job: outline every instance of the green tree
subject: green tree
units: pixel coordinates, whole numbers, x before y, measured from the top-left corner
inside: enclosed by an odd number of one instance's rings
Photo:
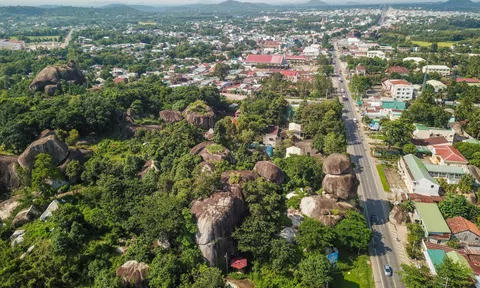
[[[269,258],[269,254],[271,246],[271,242],[274,236],[275,230],[276,232],[275,226],[273,223],[266,221],[258,217],[248,216],[245,220],[240,227],[235,230],[232,235],[238,243],[238,247],[239,251],[244,252],[250,252],[256,259],[265,261]]]
[[[456,263],[448,257],[444,257],[442,264],[438,265],[436,268],[437,272],[437,276],[435,279],[436,287],[444,287],[444,285],[448,285],[448,287],[459,288],[472,287],[472,272],[470,268],[465,266],[460,262]]]
[[[78,160],[72,160],[72,161],[68,163],[66,169],[65,173],[68,178],[71,182],[77,182],[80,178],[84,170],[83,166],[80,164]]]
[[[390,121],[385,122],[382,126],[382,131],[385,137],[384,141],[388,146],[402,147],[410,142],[411,137],[414,129],[413,125],[401,120],[396,120]]]
[[[58,167],[53,164],[51,156],[49,154],[41,153],[34,158],[36,159],[32,171],[32,188],[47,194],[47,196],[54,192],[50,186],[49,181],[57,180],[62,178],[61,172]]]
[[[213,74],[218,77],[221,79],[219,80],[224,80],[227,75],[228,75],[230,68],[227,64],[220,62],[215,65]]]
[[[335,153],[345,153],[346,151],[347,145],[345,137],[342,135],[335,134],[334,132],[329,132],[325,138],[324,147],[323,151],[325,155],[329,155]]]
[[[401,280],[406,288],[434,288],[434,277],[430,273],[429,267],[423,265],[418,269],[415,264],[408,265],[406,264],[402,264],[402,271],[399,272],[401,276]]]
[[[310,255],[302,260],[299,264],[297,275],[301,283],[301,287],[312,288],[325,287],[325,285],[333,280],[332,273],[332,267],[327,258],[324,254],[317,254],[319,253]]]
[[[284,171],[287,177],[285,187],[289,190],[297,188],[303,188],[309,186],[315,191],[321,188],[322,183],[324,176],[322,169],[322,165],[320,161],[313,157],[306,155],[294,155],[287,158],[275,159],[275,163]]]
[[[366,220],[363,215],[355,211],[349,210],[346,215],[344,219],[338,223],[335,227],[335,232],[337,236],[338,241],[344,246],[351,249],[366,250],[372,238],[373,233],[367,226]]]
[[[214,267],[209,267],[205,265],[200,265],[197,271],[194,275],[194,282],[191,288],[224,288],[226,287],[225,283],[223,279],[222,272],[218,268]]]
[[[314,219],[310,218],[306,218],[301,223],[298,228],[298,233],[296,239],[301,248],[306,249],[310,253],[317,253],[315,252],[323,253],[325,248],[333,246],[335,239],[336,241],[335,233],[332,228],[324,225],[320,222]]]
[[[469,174],[466,174],[462,176],[458,184],[458,188],[462,194],[469,194],[474,192],[474,190],[475,180],[473,176]]]
[[[452,218],[457,216],[461,216],[471,221],[476,221],[478,214],[478,208],[474,205],[469,202],[468,201],[465,196],[451,193],[448,193],[444,198],[439,204],[439,208],[441,212],[445,219]]]
[[[408,223],[407,226],[408,233],[407,236],[407,245],[406,249],[407,253],[410,257],[414,259],[418,259],[421,255],[421,247],[420,245],[422,240],[425,236],[425,233],[421,225],[417,223]]]
[[[153,287],[170,288],[178,287],[179,281],[179,277],[182,271],[181,264],[178,259],[175,255],[171,253],[165,254],[159,254],[155,257],[150,265],[149,273],[147,274],[147,278],[149,281],[149,285]]]
[[[75,143],[78,141],[79,137],[79,133],[78,130],[74,129],[73,129],[69,131],[68,136],[65,140],[66,140],[66,143],[71,146],[76,144]]]
[[[277,271],[282,271],[286,273],[291,269],[294,269],[300,260],[301,256],[301,252],[297,248],[297,246],[289,243],[283,238],[275,239],[271,242],[271,248],[270,253],[271,257],[270,261],[273,269]]]
[[[410,154],[416,154],[417,150],[415,145],[411,143],[410,143],[403,145],[403,152],[405,155]]]

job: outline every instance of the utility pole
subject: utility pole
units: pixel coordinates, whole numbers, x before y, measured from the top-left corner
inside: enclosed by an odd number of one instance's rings
[[[224,256],[226,260],[226,271],[228,275],[228,265],[229,267],[228,262],[228,253],[225,253],[225,256]]]

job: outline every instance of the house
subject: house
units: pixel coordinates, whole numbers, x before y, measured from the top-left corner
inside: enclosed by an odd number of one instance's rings
[[[296,83],[298,81],[299,77],[299,75],[298,71],[292,70],[282,70],[278,72],[283,75],[284,78],[294,83]]]
[[[413,99],[414,92],[414,88],[412,84],[405,80],[389,79],[388,79],[382,82],[382,88],[385,94],[386,94],[399,101],[409,101]]]
[[[371,51],[367,51],[366,57],[370,58],[374,58],[376,57],[381,59],[385,59],[386,58],[385,53],[385,52],[378,50],[369,50]]]
[[[415,193],[428,196],[438,196],[440,186],[437,180],[432,177],[429,173],[423,162],[417,157],[411,154],[409,154],[400,158],[398,164],[399,171],[408,189],[408,193]]]
[[[307,63],[308,61],[308,59],[303,55],[297,55],[299,56],[293,55],[286,55],[285,57],[288,64],[291,65],[303,65]]]
[[[366,75],[367,73],[366,67],[359,65],[357,65],[356,70],[357,71],[355,71],[357,75]]]
[[[429,242],[440,244],[449,241],[451,237],[451,232],[440,211],[436,203],[422,203],[416,202],[415,205],[414,216],[414,220],[422,225],[426,237]]]
[[[382,109],[384,109],[397,110],[402,111],[406,109],[406,102],[399,101],[395,100],[391,101],[392,100],[383,100],[382,103]]]
[[[2,49],[9,50],[15,50],[13,51],[21,50],[25,49],[25,43],[26,42],[22,41],[7,39],[0,39],[0,50],[4,50]]]
[[[435,72],[440,74],[442,76],[449,76],[451,72],[450,68],[448,66],[444,65],[426,65],[422,68],[422,72],[425,73],[431,73]]]
[[[480,86],[480,79],[472,78],[457,78],[455,79],[457,83],[465,83],[470,86]]]
[[[432,80],[434,79],[426,81],[426,84],[433,86],[434,89],[436,93],[437,93],[443,90],[447,89],[447,86],[441,82],[437,80]]]
[[[310,45],[312,46],[305,47],[302,53],[305,57],[314,58],[318,57],[320,54],[320,50],[319,45]]]
[[[292,133],[297,139],[303,140],[304,138],[304,133],[302,125],[300,124],[295,123],[291,122],[289,125],[288,131]]]
[[[249,65],[255,66],[256,65],[263,65],[273,67],[279,67],[286,66],[287,62],[284,56],[282,55],[263,55],[249,54],[246,59],[246,64]]]
[[[409,47],[401,47],[397,46],[397,51],[400,52],[405,53],[410,52],[411,48]]]
[[[438,165],[425,163],[425,167],[430,175],[431,176],[435,178],[441,178],[446,180],[448,184],[455,184],[459,182],[462,177],[466,174],[465,170],[461,167],[456,166]]]
[[[287,148],[286,149],[286,154],[285,158],[287,158],[293,155],[304,155],[304,151],[300,147],[292,146]]]
[[[404,63],[406,61],[412,61],[418,64],[418,63],[425,62],[426,62],[426,60],[420,57],[407,57],[403,59]]]
[[[389,74],[396,73],[402,76],[408,76],[409,72],[410,71],[406,68],[401,66],[394,66],[387,68],[385,71],[385,73],[391,75]]]
[[[263,144],[266,146],[277,147],[281,142],[281,138],[279,135],[279,130],[280,130],[278,126],[270,126],[267,128],[267,132],[263,135]]]
[[[432,158],[433,162],[442,165],[449,165],[463,167],[468,165],[468,160],[454,147],[450,145],[434,145],[431,150],[432,152]]]
[[[417,138],[421,139],[425,139],[435,137],[444,137],[451,144],[452,144],[454,139],[455,131],[449,128],[449,129],[438,128],[432,127],[428,127],[422,124],[414,124],[415,128],[413,135]]]
[[[466,219],[460,216],[450,218],[445,220],[450,229],[452,234],[460,243],[465,245],[480,246],[480,230],[477,225]]]

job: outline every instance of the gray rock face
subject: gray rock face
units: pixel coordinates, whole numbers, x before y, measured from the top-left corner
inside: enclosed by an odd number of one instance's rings
[[[54,165],[58,165],[67,157],[68,153],[68,146],[63,142],[58,139],[56,135],[49,135],[39,139],[30,144],[17,160],[20,166],[26,169],[31,170],[35,162],[35,158],[37,155],[42,153],[49,154],[52,158]]]
[[[18,199],[16,198],[11,198],[7,200],[0,203],[0,220],[4,220],[8,219],[11,215],[11,214],[20,204],[20,202],[16,200]]]
[[[149,266],[142,262],[138,262],[134,260],[131,260],[126,262],[120,267],[116,271],[116,275],[121,278],[122,284],[128,287],[133,284],[134,287],[143,287],[143,283],[146,278],[148,272]]]
[[[221,174],[221,181],[224,185],[225,187],[229,187],[229,185],[240,184],[242,184],[249,181],[254,181],[257,177],[258,179],[258,175],[256,172],[248,170],[228,170],[230,171],[226,171]]]
[[[12,222],[13,227],[17,228],[25,224],[34,220],[38,217],[40,216],[40,212],[39,212],[35,209],[33,205],[28,208],[24,209],[17,213]]]
[[[35,92],[38,91],[43,91],[49,95],[53,95],[55,91],[59,89],[62,81],[66,81],[72,83],[80,85],[84,84],[86,80],[84,76],[80,70],[76,68],[76,65],[74,61],[70,61],[67,65],[56,65],[48,66],[41,71],[32,82],[29,87],[30,90]]]
[[[204,161],[211,162],[218,162],[224,160],[228,161],[232,163],[234,162],[234,160],[230,150],[222,146],[209,141],[203,142],[197,145],[190,150],[190,154],[194,155],[198,155],[202,157]]]
[[[51,217],[53,212],[57,210],[59,207],[59,201],[57,200],[53,200],[49,205],[45,211],[41,214],[40,219],[41,221],[45,221],[50,217]]]
[[[399,205],[395,205],[392,209],[389,214],[389,221],[396,224],[401,225],[405,224],[408,220],[408,213],[405,212]]]
[[[63,173],[64,171],[65,173],[66,168],[71,161],[75,160],[77,161],[82,165],[90,158],[93,153],[93,151],[86,149],[70,149],[66,158],[60,163],[59,167]]]
[[[14,247],[19,244],[23,242],[24,240],[24,236],[25,230],[16,230],[9,238],[11,242],[11,246]]]
[[[344,216],[347,210],[355,208],[353,206],[345,202],[336,202],[336,200],[320,195],[315,195],[303,198],[302,199],[300,205],[301,212],[307,216],[318,220],[325,225],[332,226],[336,225]]]
[[[351,163],[349,157],[343,154],[342,154],[335,153],[328,156],[323,163],[323,172],[326,174],[338,175],[347,174],[351,173],[352,169],[351,168]]]
[[[255,164],[255,165],[254,169],[257,173],[268,181],[279,185],[283,183],[284,181],[284,173],[281,169],[271,162],[269,161],[260,161]]]
[[[331,194],[335,197],[339,199],[346,200],[353,198],[356,194],[357,190],[358,181],[354,173],[342,175],[335,175],[327,174],[322,182],[322,186],[325,192]]]
[[[174,123],[183,120],[183,117],[181,112],[172,110],[161,110],[159,114],[161,119],[166,123]]]
[[[340,154],[332,154],[323,162],[323,172],[327,174],[323,180],[322,185],[324,192],[337,199],[347,200],[352,198],[357,194],[358,181],[352,169],[350,159],[346,155]]]
[[[225,253],[234,254],[236,251],[236,247],[230,235],[234,230],[242,221],[246,210],[245,204],[241,195],[241,191],[231,191],[229,192],[217,192],[210,197],[204,200],[198,200],[194,202],[191,211],[196,219],[198,230],[195,239],[204,257],[210,265],[219,267],[224,266],[224,257]]]
[[[0,195],[8,191],[16,189],[20,187],[20,180],[17,173],[16,168],[18,158],[14,156],[6,156],[0,155]]]
[[[196,101],[198,102],[193,103],[187,107],[183,113],[188,123],[201,127],[207,130],[214,127],[214,117],[215,115],[212,108],[208,106],[204,103]]]

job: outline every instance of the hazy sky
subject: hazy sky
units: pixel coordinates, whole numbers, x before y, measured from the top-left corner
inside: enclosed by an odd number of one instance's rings
[[[222,0],[109,0],[105,1],[93,0],[0,0],[1,6],[10,5],[27,5],[31,6],[46,5],[62,5],[85,6],[102,6],[114,3],[150,5],[179,5],[195,3],[215,3],[222,2]],[[343,0],[339,1],[331,0],[324,0],[324,2],[331,3],[342,3],[349,2],[367,3],[408,2],[429,2],[433,0],[403,0],[398,1],[392,0]],[[302,3],[308,2],[308,0],[247,0],[249,1],[239,0],[243,2],[258,2],[271,4]]]

